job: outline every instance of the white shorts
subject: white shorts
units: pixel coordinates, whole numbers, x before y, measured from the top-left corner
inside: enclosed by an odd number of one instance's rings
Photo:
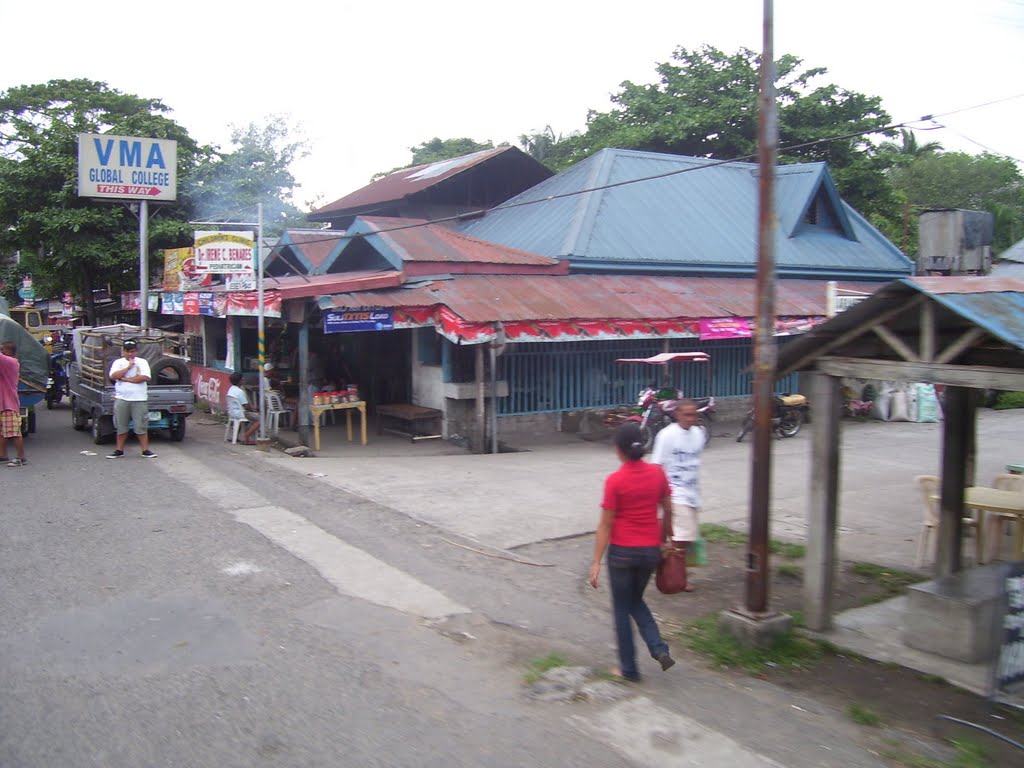
[[[687,505],[679,505],[673,504],[673,541],[695,541],[699,538],[698,509]]]

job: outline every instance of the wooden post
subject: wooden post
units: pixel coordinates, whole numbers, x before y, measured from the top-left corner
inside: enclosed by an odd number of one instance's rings
[[[476,344],[475,349],[475,376],[477,384],[476,411],[476,428],[475,453],[486,453],[486,377],[484,351],[485,344]]]
[[[806,625],[812,630],[823,631],[830,629],[832,620],[832,599],[835,575],[839,480],[840,430],[842,403],[841,378],[822,374],[810,374],[810,401],[814,410],[808,516],[808,528],[804,583],[804,612]]]
[[[975,415],[971,390],[963,387],[945,387],[940,514],[937,555],[935,566],[936,577],[948,576],[961,570],[962,522],[967,471],[968,445],[968,435]]]

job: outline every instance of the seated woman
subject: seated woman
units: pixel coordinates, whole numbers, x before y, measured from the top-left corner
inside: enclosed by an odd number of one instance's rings
[[[247,445],[254,445],[254,437],[260,426],[259,413],[250,407],[247,394],[240,385],[243,379],[243,375],[237,372],[230,375],[229,379],[231,386],[226,394],[227,411],[229,418],[242,418],[249,419],[251,423],[249,427],[242,435],[242,442]]]

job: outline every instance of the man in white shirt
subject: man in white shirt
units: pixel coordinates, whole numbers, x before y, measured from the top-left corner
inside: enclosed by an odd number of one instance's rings
[[[662,465],[670,483],[673,512],[673,541],[677,549],[685,551],[690,543],[699,539],[698,515],[701,504],[699,477],[701,455],[706,443],[706,437],[703,427],[697,425],[698,419],[697,405],[691,400],[682,398],[677,404],[675,412],[676,422],[664,428],[657,434],[650,461]]]
[[[142,450],[142,457],[147,458],[156,458],[156,454],[149,450],[148,429],[148,382],[151,377],[150,366],[144,358],[137,357],[137,341],[127,339],[122,345],[122,356],[111,365],[109,376],[114,383],[114,419],[116,430],[116,450],[106,457],[112,459],[124,457],[124,447],[129,431],[129,421],[133,422],[134,430]]]

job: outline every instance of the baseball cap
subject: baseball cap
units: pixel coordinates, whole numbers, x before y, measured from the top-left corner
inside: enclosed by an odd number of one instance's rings
[[[269,371],[274,370],[274,365],[271,363],[266,363],[264,366],[264,371]]]
[[[124,349],[137,349],[137,341],[133,339],[128,339],[123,342],[122,347]]]

